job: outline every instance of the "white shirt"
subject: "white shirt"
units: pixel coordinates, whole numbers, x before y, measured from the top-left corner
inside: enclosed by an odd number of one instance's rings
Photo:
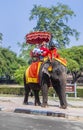
[[[33,50],[33,54],[34,53],[42,54],[40,53],[43,51],[38,48],[34,48]]]

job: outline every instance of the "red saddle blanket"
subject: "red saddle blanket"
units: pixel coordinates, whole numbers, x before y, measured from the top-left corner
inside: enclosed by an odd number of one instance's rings
[[[38,76],[40,67],[42,63],[43,62],[34,62],[27,68],[26,73],[26,83],[38,83],[39,81],[39,80]]]

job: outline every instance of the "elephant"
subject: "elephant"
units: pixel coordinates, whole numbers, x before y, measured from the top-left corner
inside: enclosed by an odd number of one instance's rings
[[[48,105],[48,91],[50,86],[52,86],[56,92],[58,97],[59,97],[60,104],[60,108],[66,109],[67,108],[67,104],[65,91],[66,87],[66,66],[65,66],[60,62],[57,60],[53,59],[50,61],[49,59],[47,60],[43,62],[42,62],[41,66],[39,70],[39,83],[30,83],[26,84],[25,77],[24,80],[25,92],[24,103],[27,103],[28,102],[28,98],[30,90],[32,89],[34,91],[35,101],[35,105],[37,104],[42,106],[43,107],[49,106]],[[42,93],[42,105],[39,98],[39,93],[41,89]]]

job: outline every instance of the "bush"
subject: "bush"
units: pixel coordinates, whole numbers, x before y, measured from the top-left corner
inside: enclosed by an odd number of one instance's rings
[[[54,92],[56,94],[55,90],[51,87],[50,87],[48,92],[48,96],[53,96]]]
[[[77,88],[77,97],[83,97],[83,89],[81,88]],[[69,98],[70,97],[74,97],[76,95],[73,93],[68,93]]]
[[[24,95],[24,88],[20,87],[1,87],[0,90],[0,94],[7,94],[20,95]],[[83,97],[83,88],[77,88],[77,97]],[[50,89],[49,87],[48,96],[51,96],[52,97],[54,93],[57,97],[57,95],[54,89],[51,87]],[[69,93],[68,96],[70,97],[74,97],[74,93]],[[40,94],[41,96],[41,92],[40,90]]]
[[[0,94],[6,94],[19,95],[24,95],[24,88],[16,88],[10,87],[12,88],[8,87],[7,88],[5,87],[1,88],[0,89]]]
[[[83,88],[77,88],[77,97],[83,97]]]
[[[83,97],[83,88],[77,88],[77,97]],[[54,93],[57,97],[57,95],[54,89],[52,88],[50,88],[48,92],[49,97],[50,96],[53,96]],[[74,93],[68,93],[69,98],[70,97],[74,97]]]

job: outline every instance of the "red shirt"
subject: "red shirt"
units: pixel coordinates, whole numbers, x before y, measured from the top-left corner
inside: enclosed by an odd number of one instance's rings
[[[52,54],[52,57],[56,58],[57,56],[57,59],[60,55],[57,53],[57,49],[55,48],[54,48],[50,50]]]
[[[48,56],[49,53],[51,56],[51,51],[47,48],[43,46],[39,48],[41,49],[39,50],[43,50],[42,56],[45,56],[43,57]]]

